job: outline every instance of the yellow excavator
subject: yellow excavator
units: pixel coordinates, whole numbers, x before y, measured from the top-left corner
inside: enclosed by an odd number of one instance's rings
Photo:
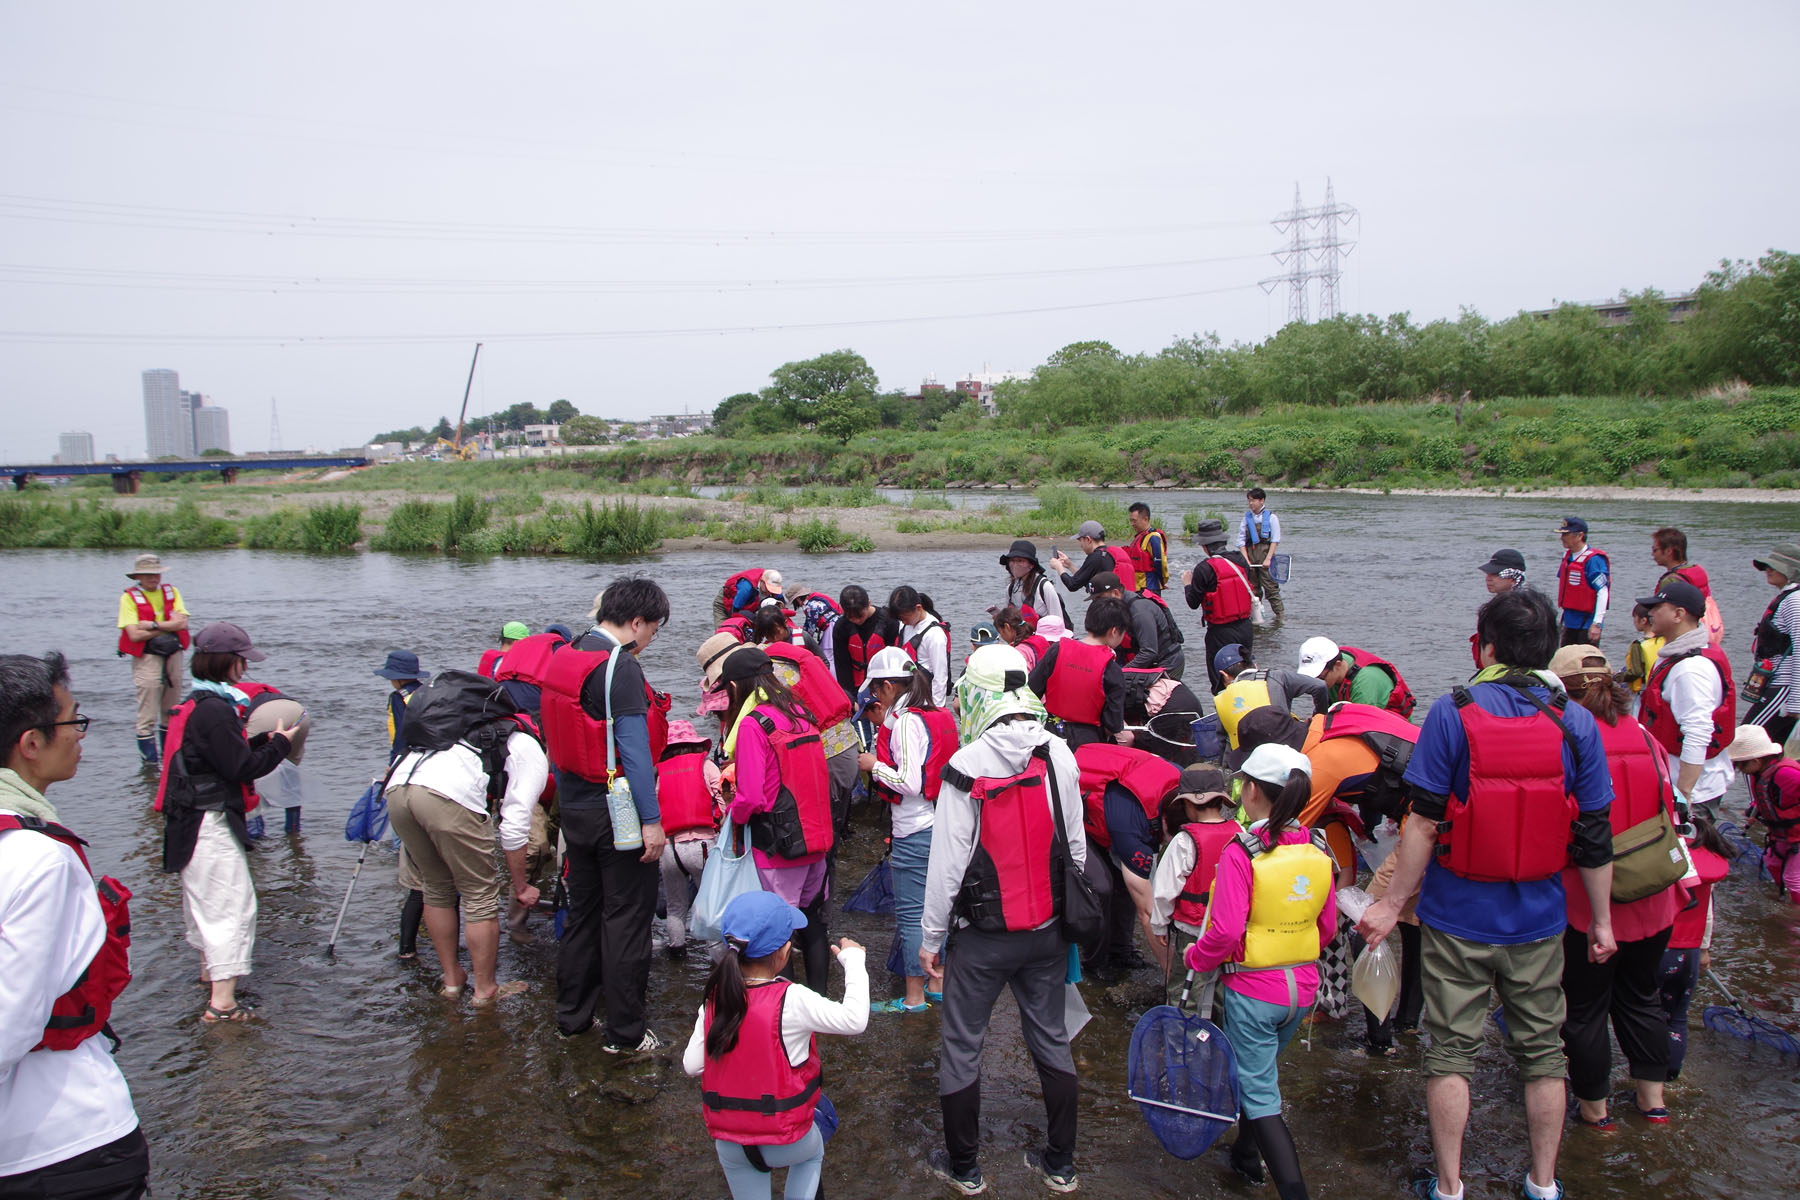
[[[477,446],[473,437],[465,443],[463,439],[464,424],[474,375],[482,344],[477,343],[472,358],[454,439],[436,438],[435,448],[440,458],[453,458],[460,461],[471,461],[476,457]]]

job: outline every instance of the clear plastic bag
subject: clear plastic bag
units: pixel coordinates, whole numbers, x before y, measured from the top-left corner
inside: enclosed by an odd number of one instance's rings
[[[1399,968],[1388,942],[1384,940],[1378,945],[1363,950],[1352,967],[1351,978],[1351,991],[1378,1019],[1384,1019],[1392,1012],[1399,995],[1401,984]]]
[[[1353,926],[1360,922],[1363,916],[1374,901],[1367,891],[1359,886],[1350,886],[1337,890],[1337,901],[1339,913]]]

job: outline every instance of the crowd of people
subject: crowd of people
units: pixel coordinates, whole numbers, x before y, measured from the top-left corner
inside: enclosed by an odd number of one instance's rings
[[[1674,1120],[1665,1086],[1683,1066],[1689,1005],[1711,936],[1711,892],[1730,856],[1715,826],[1736,773],[1743,773],[1775,886],[1800,904],[1800,767],[1783,749],[1800,712],[1800,545],[1782,543],[1754,561],[1776,593],[1753,631],[1743,719],[1717,602],[1680,529],[1655,530],[1652,557],[1663,573],[1630,610],[1639,637],[1614,657],[1602,648],[1615,574],[1581,518],[1564,520],[1555,600],[1528,584],[1523,553],[1500,548],[1479,568],[1489,594],[1469,637],[1475,672],[1413,720],[1416,698],[1394,661],[1321,632],[1304,639],[1293,667],[1257,659],[1257,613],[1282,621],[1279,519],[1254,488],[1235,532],[1201,521],[1180,596],[1204,624],[1204,684],[1188,669],[1182,620],[1165,598],[1176,550],[1141,502],[1117,542],[1092,520],[1076,531],[1082,564],[1018,539],[1002,555],[990,617],[959,638],[918,588],[797,593],[775,568],[746,568],[721,583],[696,661],[704,698],[681,720],[638,662],[672,615],[656,581],[627,574],[595,596],[585,632],[509,620],[472,669],[426,671],[413,651],[393,649],[373,674],[385,680],[388,760],[379,786],[401,848],[398,955],[414,958],[421,923],[440,964],[442,996],[486,1006],[527,986],[496,977],[501,929],[523,942],[540,907],[559,911],[554,1020],[563,1038],[593,1037],[609,1055],[665,1052],[646,1005],[657,933],[672,958],[702,945],[712,964],[683,1058],[733,1197],[769,1196],[772,1170],[787,1168],[786,1196],[817,1196],[833,1125],[816,1037],[936,1012],[943,1143],[928,1168],[957,1194],[980,1194],[981,1058],[994,1005],[1010,989],[1043,1093],[1046,1138],[1024,1160],[1049,1191],[1075,1191],[1079,1084],[1063,1007],[1069,981],[1157,971],[1169,1002],[1219,1022],[1236,1055],[1242,1105],[1228,1166],[1288,1199],[1308,1195],[1298,1151],[1283,1117],[1278,1058],[1310,1010],[1349,1014],[1348,961],[1398,933],[1402,986],[1389,1011],[1363,1013],[1372,1057],[1422,1029],[1435,1170],[1413,1187],[1419,1197],[1460,1200],[1470,1079],[1496,995],[1530,1130],[1526,1197],[1562,1196],[1555,1168],[1565,1125],[1608,1129],[1612,1040],[1623,1050],[1643,1121]],[[45,793],[75,776],[87,725],[61,655],[0,657],[0,1196],[142,1196],[149,1158],[124,1079],[99,1036],[125,983],[128,891],[97,878]],[[304,710],[249,674],[264,656],[241,626],[218,620],[194,631],[159,558],[139,556],[120,602],[118,653],[132,661],[138,748],[157,773],[166,872],[179,874],[187,940],[199,952],[206,1025],[255,1019],[235,989],[253,967],[257,913],[247,854],[273,801],[299,831]],[[829,936],[839,842],[863,793],[885,803],[901,994],[872,999],[862,946]],[[711,912],[702,881],[747,854],[755,882]],[[1363,877],[1372,900],[1354,923],[1337,901]],[[846,975],[843,1001],[826,998],[833,960]]]

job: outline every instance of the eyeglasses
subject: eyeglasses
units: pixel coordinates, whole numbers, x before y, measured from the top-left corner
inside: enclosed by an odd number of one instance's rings
[[[72,726],[80,733],[85,733],[91,724],[92,718],[86,715],[81,715],[69,720],[45,723],[37,728],[46,730],[64,726]]]

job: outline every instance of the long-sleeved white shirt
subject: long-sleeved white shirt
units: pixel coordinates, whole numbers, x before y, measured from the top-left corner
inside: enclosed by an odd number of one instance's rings
[[[950,665],[948,653],[948,632],[943,623],[927,614],[920,625],[903,626],[903,641],[910,641],[917,633],[919,637],[916,662],[931,673],[933,703],[941,707],[948,705],[948,690],[950,682]],[[918,633],[921,625],[928,626],[922,634]]]
[[[1708,759],[1707,748],[1714,731],[1712,715],[1723,699],[1723,687],[1714,663],[1697,655],[1680,661],[1670,668],[1661,685],[1671,713],[1682,730],[1681,752],[1667,756],[1671,777],[1678,774],[1682,764],[1702,764],[1701,774],[1688,799],[1707,802],[1723,795],[1735,777],[1735,770],[1723,750]],[[1659,660],[1705,647],[1708,642],[1707,630],[1701,627],[1668,641],[1659,652]]]
[[[0,834],[0,1176],[16,1175],[58,1163],[122,1138],[139,1125],[128,1085],[102,1036],[91,1037],[67,1051],[31,1050],[41,1039],[55,1000],[75,985],[104,940],[103,917],[91,877],[71,848],[29,829]]]
[[[1283,540],[1279,516],[1265,509],[1269,518],[1269,537],[1263,540],[1270,544],[1278,544]],[[1247,519],[1241,513],[1237,522],[1232,549],[1242,551],[1247,540]]]
[[[1054,796],[1060,797],[1069,857],[1078,868],[1086,864],[1086,844],[1078,766],[1066,743],[1047,732],[1037,720],[997,723],[951,758],[950,767],[972,778],[1006,778],[1023,772],[1035,747],[1048,744],[1050,756],[1049,767],[1055,778]],[[951,927],[953,903],[974,853],[980,813],[969,795],[946,777],[937,802],[922,921],[924,951],[940,952]]]
[[[869,1018],[869,987],[864,951],[860,946],[839,951],[837,960],[845,971],[845,996],[842,1002],[834,1002],[801,984],[790,984],[783,1002],[781,1020],[782,1039],[791,1065],[798,1066],[807,1060],[811,1035],[818,1033],[854,1035],[864,1032]],[[686,1074],[697,1077],[704,1071],[705,1061],[706,1012],[703,1002],[699,1007],[692,1033],[683,1053],[683,1067]]]
[[[1192,836],[1182,829],[1173,836],[1159,859],[1151,877],[1152,899],[1151,931],[1160,936],[1165,936],[1172,921],[1173,908],[1197,862],[1198,851]],[[1172,922],[1189,933],[1198,934],[1198,928],[1179,922]]]
[[[896,763],[891,767],[878,761],[870,773],[875,781],[894,790],[900,797],[891,814],[891,832],[894,837],[905,837],[932,827],[934,820],[934,804],[924,796],[924,767],[929,755],[929,738],[924,719],[918,714],[900,707],[883,721],[890,732],[890,751]]]
[[[479,754],[461,743],[442,751],[412,750],[401,759],[389,779],[389,789],[408,784],[425,787],[478,814],[488,813],[487,779]],[[502,851],[522,849],[529,841],[531,810],[542,794],[548,774],[548,761],[542,747],[529,735],[519,731],[508,736],[506,766],[507,788],[498,805],[498,839]]]

